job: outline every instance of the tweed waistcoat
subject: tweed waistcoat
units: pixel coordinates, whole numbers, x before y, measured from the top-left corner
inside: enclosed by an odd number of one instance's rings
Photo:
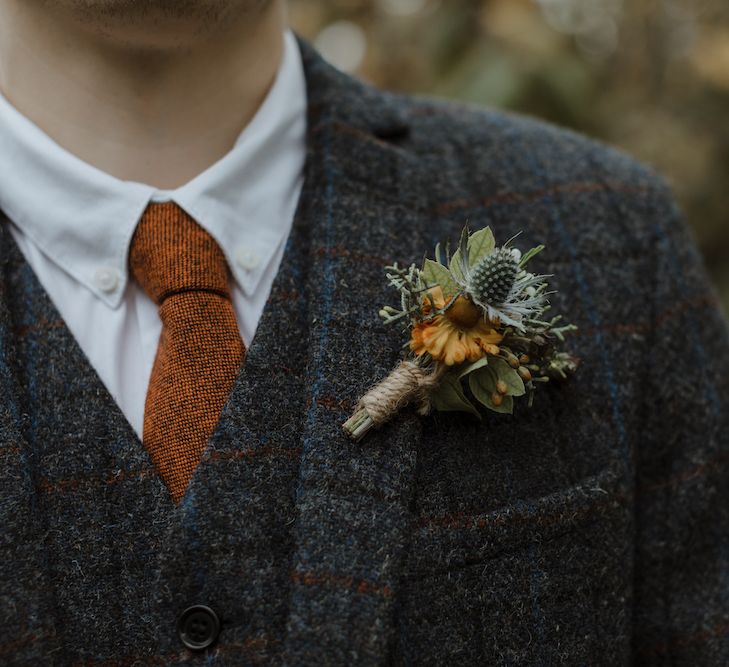
[[[377,91],[329,67],[302,41],[309,96],[308,150],[304,186],[283,261],[247,359],[180,506],[174,506],[135,434],[87,361],[2,223],[0,233],[0,663],[12,665],[519,665],[728,664],[729,544],[729,338],[716,296],[668,190],[657,174],[618,152],[569,132],[522,117]],[[534,268],[554,275],[554,309],[581,327],[569,346],[584,362],[569,383],[541,388],[530,411],[521,405],[513,416],[487,414],[481,423],[459,413],[419,417],[407,410],[360,445],[347,441],[340,428],[361,393],[398,363],[400,333],[379,323],[376,311],[394,298],[382,274],[385,264],[419,262],[438,240],[453,239],[467,220],[473,229],[490,224],[501,241],[522,230],[522,246],[547,245]],[[175,632],[176,615],[192,603],[210,605],[223,621],[219,642],[201,654],[185,650]]]

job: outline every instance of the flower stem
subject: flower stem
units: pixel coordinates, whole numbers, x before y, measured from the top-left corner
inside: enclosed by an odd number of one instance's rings
[[[366,408],[363,407],[356,411],[354,415],[347,420],[342,426],[352,440],[359,442],[369,431],[374,426],[374,422],[370,416]]]

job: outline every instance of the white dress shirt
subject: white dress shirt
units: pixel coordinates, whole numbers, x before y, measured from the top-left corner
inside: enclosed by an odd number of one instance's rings
[[[129,276],[127,264],[128,248],[136,225],[150,201],[175,201],[214,237],[224,251],[232,273],[232,299],[244,343],[250,345],[284,251],[302,185],[306,135],[306,85],[299,47],[291,31],[286,32],[281,66],[267,96],[228,154],[183,186],[169,192],[136,182],[122,181],[94,167],[63,149],[0,95],[0,207],[11,221],[10,232],[87,358],[141,439],[145,399],[162,326],[156,306]]]

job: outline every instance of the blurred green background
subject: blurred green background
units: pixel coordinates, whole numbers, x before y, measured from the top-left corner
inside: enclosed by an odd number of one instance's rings
[[[528,113],[607,141],[656,166],[669,179],[702,248],[707,263],[729,312],[729,0],[328,0],[289,0],[291,26],[310,41],[335,65],[387,89],[442,96]]]

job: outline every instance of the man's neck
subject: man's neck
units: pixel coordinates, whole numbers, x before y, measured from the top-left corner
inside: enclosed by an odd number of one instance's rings
[[[227,153],[259,107],[274,80],[283,54],[284,11],[276,2],[254,19],[247,15],[245,25],[229,25],[224,32],[185,49],[135,49],[103,40],[37,10],[42,4],[15,1],[0,3],[0,90],[15,107],[61,145],[81,159],[118,178],[170,189],[183,185]]]

